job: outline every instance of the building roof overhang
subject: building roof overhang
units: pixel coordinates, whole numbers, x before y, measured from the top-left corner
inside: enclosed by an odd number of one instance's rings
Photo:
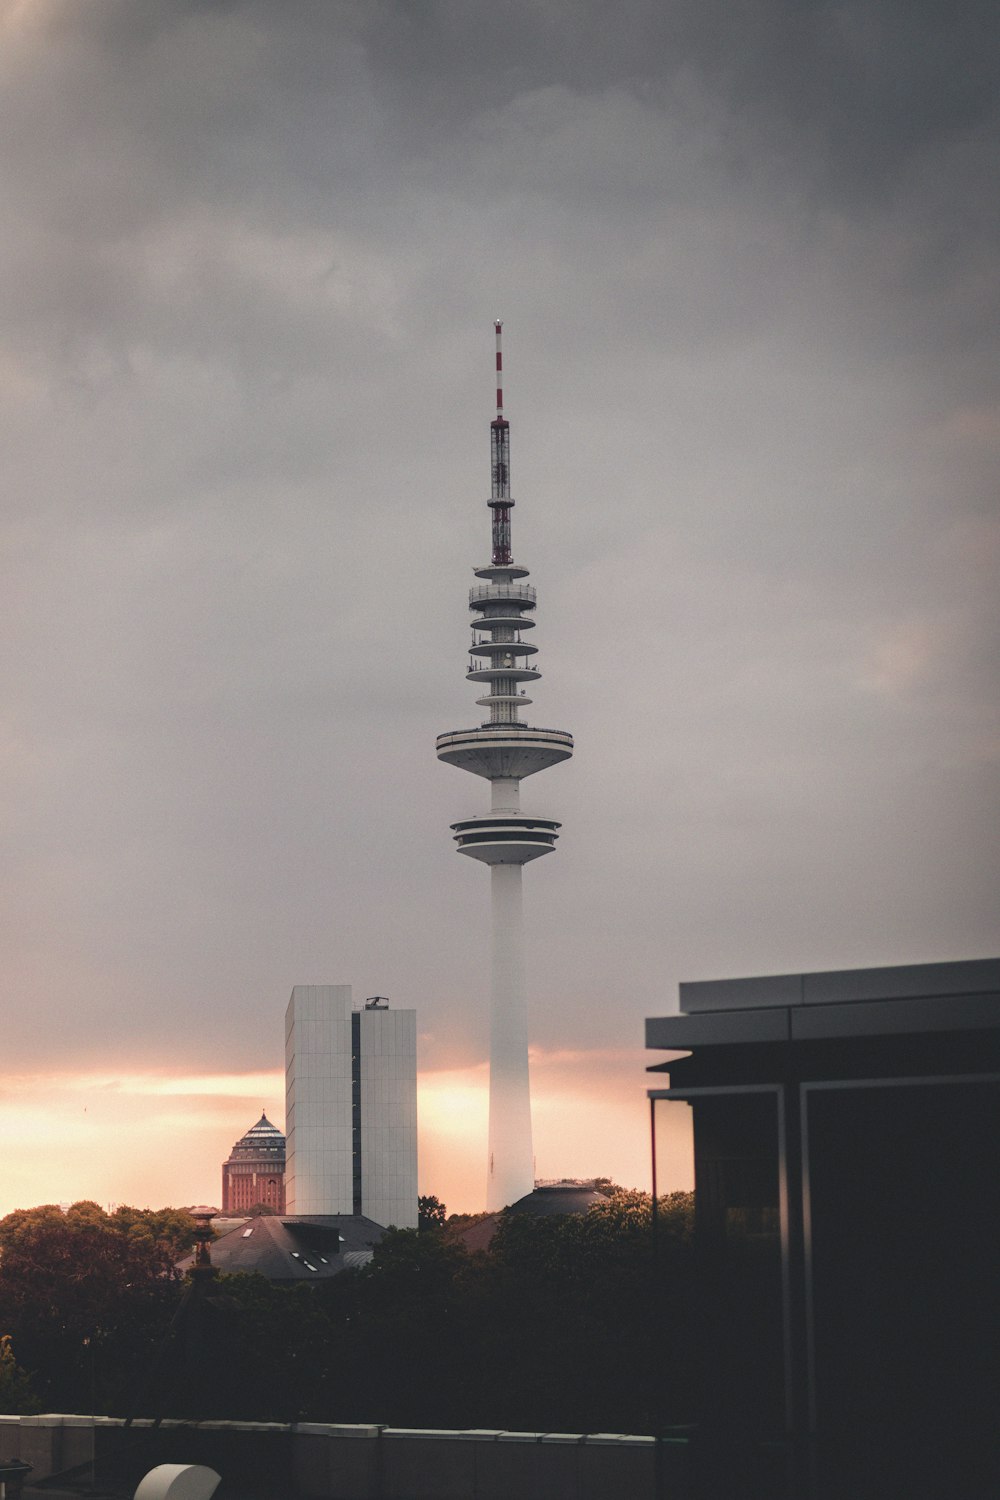
[[[645,1024],[648,1048],[693,1053],[694,1057],[659,1064],[653,1071],[675,1074],[686,1082],[709,1069],[732,1078],[740,1072],[758,1077],[815,1074],[885,1068],[945,1067],[949,1058],[965,1072],[1000,1067],[1000,960],[973,960],[953,963],[827,972],[681,984],[681,1015],[649,1018]]]

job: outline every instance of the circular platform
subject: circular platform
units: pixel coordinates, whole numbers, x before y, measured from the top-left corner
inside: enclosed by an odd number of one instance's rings
[[[506,654],[513,656],[521,655],[526,656],[536,654],[539,648],[535,645],[514,641],[495,641],[477,642],[471,645],[469,649],[471,654],[476,655],[492,656]]]
[[[555,820],[518,814],[494,813],[451,824],[459,852],[489,864],[523,864],[553,850],[561,824]]]
[[[512,694],[491,694],[475,700],[476,706],[491,707],[495,704],[513,704],[519,707],[526,707],[531,705],[533,701],[524,692]],[[490,725],[485,727],[491,727],[495,721],[490,721]],[[515,724],[521,722],[514,720]]]
[[[476,629],[489,629],[502,627],[520,630],[534,628],[536,623],[532,618],[523,616],[485,614],[470,622],[471,628]]]
[[[518,565],[509,564],[505,565],[492,565],[473,569],[475,576],[490,579],[494,581],[509,581],[529,576],[530,570]]]
[[[469,592],[469,609],[483,609],[487,604],[500,603],[511,604],[520,609],[533,609],[538,601],[534,586],[511,583],[479,586],[471,588]]]
[[[500,679],[523,682],[534,681],[540,678],[541,674],[539,670],[534,668],[497,665],[490,667],[483,667],[468,671],[466,675],[467,680],[475,682],[490,682]]]
[[[520,779],[571,757],[573,753],[573,736],[567,732],[504,724],[497,724],[474,729],[450,732],[437,737],[436,752],[439,759],[488,779]]]

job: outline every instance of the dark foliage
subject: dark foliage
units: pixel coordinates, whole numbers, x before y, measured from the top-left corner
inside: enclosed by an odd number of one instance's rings
[[[447,1208],[435,1195],[421,1195],[418,1199],[418,1228],[421,1232],[434,1231],[443,1229],[447,1220]]]
[[[48,1410],[121,1410],[138,1369],[147,1361],[164,1333],[177,1302],[177,1281],[172,1261],[190,1245],[192,1220],[179,1210],[143,1211],[124,1208],[109,1216],[95,1203],[82,1201],[65,1212],[53,1205],[13,1212],[0,1222],[0,1334],[9,1336],[16,1361],[31,1376],[31,1400],[41,1399]]]
[[[197,1363],[210,1379],[184,1377],[183,1363],[194,1353],[191,1339],[174,1340],[167,1404],[172,1415],[272,1420],[373,1421],[396,1425],[642,1431],[686,1418],[683,1348],[689,1337],[691,1205],[689,1194],[660,1202],[658,1249],[654,1258],[649,1195],[617,1190],[584,1215],[542,1218],[502,1214],[490,1254],[470,1254],[444,1232],[390,1231],[369,1266],[312,1286],[276,1287],[257,1276],[224,1276],[212,1283],[196,1317]],[[88,1339],[98,1338],[100,1368],[112,1353],[120,1371],[99,1378],[99,1409],[123,1412],[149,1361],[150,1346],[161,1338],[182,1289],[148,1259],[133,1267],[127,1255],[150,1253],[144,1237],[121,1233],[90,1213],[68,1217],[46,1208],[25,1216],[50,1251],[44,1276],[15,1249],[29,1228],[0,1222],[0,1332],[13,1332],[16,1360],[61,1410],[88,1409]],[[88,1275],[77,1277],[56,1246],[88,1261]],[[116,1250],[91,1286],[92,1257]]]

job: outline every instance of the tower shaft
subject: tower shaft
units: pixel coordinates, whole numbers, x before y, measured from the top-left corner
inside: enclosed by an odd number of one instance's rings
[[[534,1189],[534,1177],[528,1053],[528,1036],[523,937],[522,865],[494,864],[490,870],[492,919],[491,968],[489,1140],[488,1150],[487,1209],[493,1212],[517,1200]]]

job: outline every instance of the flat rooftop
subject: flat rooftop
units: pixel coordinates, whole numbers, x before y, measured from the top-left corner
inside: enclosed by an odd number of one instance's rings
[[[691,982],[680,984],[680,1015],[646,1019],[646,1046],[683,1051],[693,1047],[950,1031],[1000,1027],[1000,958]]]

